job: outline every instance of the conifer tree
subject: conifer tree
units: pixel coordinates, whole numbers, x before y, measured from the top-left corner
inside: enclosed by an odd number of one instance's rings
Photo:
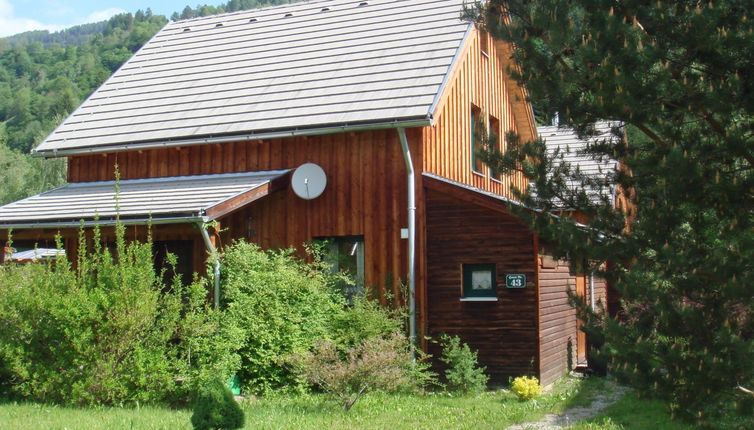
[[[526,87],[540,117],[550,121],[558,112],[561,125],[574,128],[582,139],[594,134],[594,121],[610,119],[626,126],[614,129],[621,139],[604,139],[587,150],[592,156],[619,159],[624,169],[606,174],[605,183],[595,183],[567,164],[555,163],[541,141],[523,142],[514,133],[508,136],[509,150],[504,156],[488,149],[484,157],[497,171],[523,170],[533,186],[519,195],[527,205],[549,212],[557,211],[556,200],[591,217],[590,228],[582,228],[567,217],[558,218],[511,208],[575,262],[587,261],[586,269],[599,271],[622,297],[622,311],[615,317],[598,316],[581,306],[594,337],[605,337],[602,353],[609,356],[611,371],[646,393],[664,398],[678,417],[712,423],[715,413],[737,410],[743,416],[752,411],[754,380],[754,41],[750,0],[693,1],[689,0],[581,0],[491,0],[466,12],[499,41],[511,43],[514,66],[508,71]],[[608,199],[587,199],[583,186],[616,186],[632,197],[632,205],[615,209]]]

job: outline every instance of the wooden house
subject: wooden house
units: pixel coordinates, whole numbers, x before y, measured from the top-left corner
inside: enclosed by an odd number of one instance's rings
[[[68,158],[68,185],[0,208],[0,230],[13,229],[14,241],[46,241],[59,232],[73,255],[79,224],[111,226],[117,213],[133,237],[140,237],[150,221],[156,246],[176,253],[189,271],[201,270],[209,250],[243,237],[266,248],[299,247],[305,242],[328,237],[334,253],[343,254],[364,287],[373,289],[382,302],[400,294],[402,282],[416,292],[405,298],[414,309],[411,330],[418,337],[457,334],[475,350],[496,384],[505,383],[510,375],[534,374],[547,386],[576,363],[576,318],[566,301],[566,290],[582,285],[565,263],[552,260],[541,249],[537,237],[507,211],[512,200],[511,186],[526,186],[523,176],[499,176],[478,160],[471,126],[479,120],[498,136],[512,130],[529,140],[538,134],[525,91],[507,75],[510,47],[460,19],[462,0],[332,0],[307,2],[168,23],[34,150],[39,156]],[[292,170],[313,162],[324,170],[327,184],[320,196],[298,196],[290,186]],[[117,209],[114,186],[116,164],[120,175]],[[436,356],[436,344],[423,344]],[[208,227],[214,220],[223,230]]]

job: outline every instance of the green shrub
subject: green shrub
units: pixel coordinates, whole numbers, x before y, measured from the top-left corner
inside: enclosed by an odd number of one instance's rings
[[[535,377],[520,376],[514,379],[511,384],[511,391],[516,394],[521,401],[528,401],[540,395],[541,391],[541,387],[537,378]]]
[[[477,352],[470,349],[468,345],[462,342],[458,336],[452,336],[442,335],[439,342],[442,346],[442,357],[439,359],[448,366],[444,374],[448,391],[463,393],[479,393],[485,390],[488,381],[488,377],[484,372],[486,367],[478,365]]]
[[[206,289],[200,279],[185,287],[177,277],[169,286],[163,283],[161,274],[154,270],[151,243],[125,243],[122,225],[118,230],[114,251],[103,245],[97,229],[91,232],[92,251],[80,246],[76,269],[63,257],[49,264],[9,265],[0,267],[0,363],[3,367],[0,373],[9,376],[11,394],[39,401],[72,404],[124,404],[161,402],[186,403],[195,384],[214,374],[231,374],[239,364],[232,351],[235,342],[230,333],[221,331],[217,314],[206,306]],[[80,241],[85,244],[87,234],[82,230]]]
[[[401,312],[380,305],[377,301],[362,296],[353,298],[353,305],[344,307],[339,313],[333,314],[330,332],[335,343],[340,349],[345,350],[359,346],[368,339],[379,337],[387,337],[401,330],[403,325]]]
[[[203,386],[198,393],[194,405],[191,420],[194,430],[229,430],[242,428],[244,425],[244,414],[240,407],[234,399],[232,392],[220,380],[214,379]]]
[[[299,387],[301,383],[284,364],[282,358],[291,354],[309,351],[317,339],[328,339],[332,318],[343,310],[344,302],[342,296],[336,291],[335,282],[330,273],[320,269],[317,261],[313,264],[309,264],[294,256],[292,250],[274,251],[263,251],[257,245],[239,241],[226,248],[223,258],[223,284],[224,322],[229,330],[240,333],[242,337],[240,344],[241,369],[238,375],[246,391],[260,394],[283,388]]]
[[[367,339],[359,345],[348,349],[344,353],[339,351],[336,344],[326,341],[318,342],[311,352],[290,356],[287,361],[292,365],[295,372],[311,384],[336,397],[345,410],[349,410],[363,395],[371,391],[380,390],[390,392],[420,388],[430,377],[426,372],[426,366],[420,362],[414,363],[406,336],[395,333],[387,338],[379,336]]]

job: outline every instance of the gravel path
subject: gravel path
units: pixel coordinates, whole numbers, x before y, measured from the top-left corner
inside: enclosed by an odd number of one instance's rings
[[[553,430],[566,428],[573,425],[578,421],[596,416],[600,411],[614,403],[625,394],[625,389],[616,385],[607,392],[600,393],[593,397],[591,403],[587,406],[568,409],[558,414],[549,414],[539,421],[513,425],[506,428],[509,430]]]

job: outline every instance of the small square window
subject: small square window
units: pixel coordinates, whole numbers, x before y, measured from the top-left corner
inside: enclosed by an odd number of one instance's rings
[[[463,264],[463,287],[464,297],[497,297],[496,291],[497,287],[495,264]]]

